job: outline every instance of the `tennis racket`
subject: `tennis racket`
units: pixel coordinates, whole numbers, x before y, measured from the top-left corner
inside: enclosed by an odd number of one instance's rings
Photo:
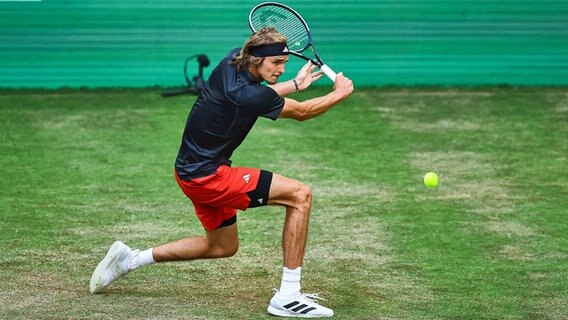
[[[313,45],[310,29],[304,19],[293,9],[285,5],[274,2],[265,2],[254,7],[249,14],[249,25],[253,32],[255,32],[266,27],[272,27],[287,38],[289,53],[300,58],[310,61],[319,67],[329,79],[335,83],[336,73],[321,60]],[[310,47],[314,57],[313,59],[301,54]]]

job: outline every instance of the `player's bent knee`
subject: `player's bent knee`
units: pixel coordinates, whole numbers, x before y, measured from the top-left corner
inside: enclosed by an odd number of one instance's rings
[[[297,191],[296,191],[294,196],[295,206],[302,211],[306,211],[308,212],[311,207],[312,197],[312,193],[311,189],[307,185],[301,184],[299,184]]]
[[[224,257],[229,257],[234,256],[238,251],[239,247],[239,243],[237,240],[236,242],[231,244],[231,245],[226,246],[223,251],[224,255]]]
[[[229,244],[212,244],[210,243],[208,248],[207,255],[208,258],[224,258],[234,256],[238,251],[239,247],[239,243],[237,240],[237,242]]]
[[[234,245],[236,246],[226,247],[217,247],[211,248],[209,252],[209,256],[212,258],[225,258],[234,256],[238,251],[238,245]]]
[[[236,246],[228,248],[224,248],[224,249],[222,252],[222,253],[221,257],[225,258],[227,257],[231,257],[235,255],[238,251],[238,245],[236,245]]]
[[[307,211],[311,208],[312,194],[311,188],[299,181],[291,179],[274,174],[273,178],[273,182],[270,189],[270,195],[269,204],[285,205],[284,206],[296,208],[302,211]]]
[[[300,193],[300,197],[302,201],[303,202],[311,205],[312,197],[312,192],[309,186],[303,185]]]

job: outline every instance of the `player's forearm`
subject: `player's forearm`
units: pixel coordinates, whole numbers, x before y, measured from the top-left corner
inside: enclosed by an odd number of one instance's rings
[[[333,91],[327,95],[307,100],[301,103],[304,108],[304,111],[301,120],[307,120],[318,116],[326,112],[334,106],[346,98],[347,97],[342,95],[337,92]]]
[[[280,96],[283,97],[289,95],[289,94],[297,92],[299,89],[292,79],[287,81],[281,82],[271,85],[267,85],[271,88]]]

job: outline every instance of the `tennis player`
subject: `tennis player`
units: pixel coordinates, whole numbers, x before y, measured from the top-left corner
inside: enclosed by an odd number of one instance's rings
[[[192,201],[196,214],[205,230],[205,235],[185,238],[141,251],[133,250],[120,241],[116,241],[94,271],[90,284],[90,293],[98,293],[120,277],[141,267],[158,262],[232,257],[238,250],[237,211],[268,205],[284,206],[286,217],[282,235],[283,255],[283,273],[280,287],[270,301],[268,308],[269,314],[288,317],[333,317],[333,311],[317,303],[318,296],[301,293],[300,281],[312,199],[310,188],[301,182],[265,170],[241,167],[232,167],[230,158],[233,152],[243,141],[259,117],[275,120],[279,118],[289,118],[302,121],[321,115],[353,93],[353,82],[340,73],[337,77],[332,91],[326,95],[300,102],[283,96],[303,90],[322,77],[322,71],[315,71],[316,66],[310,63],[306,64],[292,80],[277,83],[278,78],[284,73],[288,55],[286,38],[272,28],[265,28],[254,33],[244,44],[242,48],[232,50],[212,72],[203,90],[189,113],[175,165],[175,178],[183,193]]]

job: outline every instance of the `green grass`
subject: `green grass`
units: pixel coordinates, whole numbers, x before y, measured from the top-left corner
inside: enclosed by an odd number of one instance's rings
[[[457,89],[427,88],[364,89],[323,116],[306,122],[259,120],[249,137],[233,157],[234,165],[259,167],[304,181],[314,191],[314,202],[302,286],[308,292],[321,292],[339,319],[564,319],[568,313],[568,226],[565,219],[568,206],[568,88],[479,88]],[[0,163],[2,167],[0,197],[0,319],[272,319],[264,312],[273,287],[279,286],[281,267],[280,235],[284,216],[282,208],[258,208],[239,215],[241,249],[234,258],[157,265],[142,269],[117,282],[100,295],[90,295],[87,288],[91,272],[114,240],[119,239],[138,249],[203,232],[173,177],[173,164],[192,97],[162,99],[155,90],[35,91],[5,91],[0,91]],[[431,170],[440,175],[440,188],[430,191],[421,184],[422,175]],[[303,99],[323,93],[324,88],[315,88],[298,96]]]

